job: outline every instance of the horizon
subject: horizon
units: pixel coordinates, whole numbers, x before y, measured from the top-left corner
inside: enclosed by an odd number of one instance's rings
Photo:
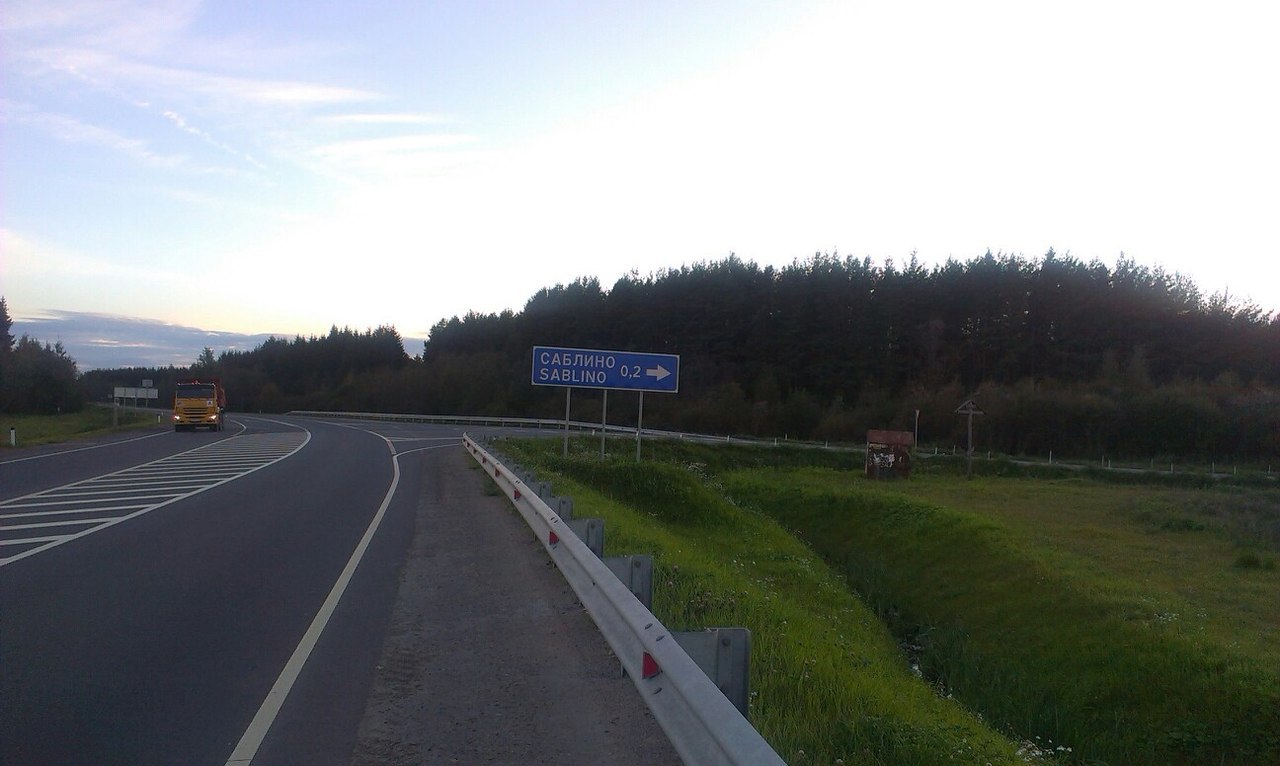
[[[1268,36],[1280,20],[1280,7],[1240,0],[1216,4],[1211,13],[1141,0],[1053,7],[998,0],[975,3],[680,2],[599,2],[587,6],[445,2],[406,7],[333,5],[299,13],[293,4],[159,0],[84,0],[70,12],[35,0],[13,0],[0,20],[0,114],[5,140],[0,143],[0,285],[15,319],[65,314],[124,317],[245,337],[315,335],[335,326],[394,326],[406,337],[425,337],[438,318],[519,309],[538,288],[593,276],[606,286],[625,275],[737,256],[777,268],[822,251],[934,266],[991,252],[1038,258],[1048,251],[1112,265],[1121,258],[1188,277],[1204,291],[1280,312],[1280,247],[1274,235],[1274,211],[1280,208],[1280,105],[1266,97],[1280,54]]]
[[[60,311],[54,310],[20,317],[12,315],[14,338],[26,335],[43,343],[61,342],[81,372],[100,369],[188,367],[206,346],[216,353],[253,351],[270,338],[286,339],[323,337],[332,329],[366,332],[377,327],[353,327],[332,322],[322,331],[303,333],[243,333],[183,325],[149,318],[88,312]],[[421,336],[405,335],[396,325],[388,325],[400,334],[403,348],[408,357],[420,356],[423,344],[429,340],[429,333]],[[1206,293],[1193,284],[1203,300],[1225,298],[1233,309],[1259,307],[1254,303],[1232,299],[1225,293]],[[541,291],[565,285],[558,283],[541,287],[528,296],[518,309],[510,309],[517,314]],[[474,313],[498,314],[502,312],[468,312],[438,319],[432,326]],[[1264,311],[1266,318],[1280,320],[1280,311]],[[747,260],[743,262],[762,269],[769,265]],[[615,285],[600,284],[601,291],[608,294]],[[669,267],[679,269],[726,260]],[[1037,265],[1044,261],[1043,256],[1027,261]],[[662,273],[658,270],[642,278],[651,279]],[[1187,275],[1171,273],[1175,280]],[[889,264],[883,262],[874,266],[881,269]],[[1136,262],[1138,268],[1155,269]],[[1111,271],[1116,264],[1103,264]],[[933,272],[940,268],[934,265],[927,270]],[[968,263],[980,259],[974,258],[961,262]]]

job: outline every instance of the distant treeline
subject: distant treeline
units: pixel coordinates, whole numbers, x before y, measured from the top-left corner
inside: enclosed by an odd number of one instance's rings
[[[84,405],[84,390],[77,380],[77,366],[59,341],[53,344],[43,343],[26,335],[15,339],[11,331],[13,324],[4,298],[0,296],[0,413],[13,414],[52,414],[79,411]]]
[[[473,314],[437,323],[418,357],[405,354],[393,327],[362,332],[333,328],[327,336],[271,340],[251,352],[207,353],[200,365],[226,379],[234,410],[334,409],[562,417],[563,392],[530,384],[531,347],[538,344],[681,354],[680,393],[645,397],[645,425],[712,433],[860,441],[868,428],[913,429],[918,409],[921,442],[947,445],[962,438],[963,421],[952,410],[971,397],[987,412],[976,431],[980,447],[1015,453],[1263,458],[1280,455],[1280,318],[1222,295],[1205,296],[1187,278],[1122,260],[1113,267],[1050,253],[1038,260],[992,255],[926,269],[914,260],[904,266],[820,254],[783,268],[763,267],[734,258],[641,276],[632,273],[605,290],[594,277],[540,290],[519,313]],[[160,381],[180,372],[173,370],[95,371],[84,376],[97,398],[111,385],[136,385],[141,372]],[[634,425],[636,395],[616,392],[609,397],[609,422]],[[574,419],[600,419],[600,392],[575,392]]]

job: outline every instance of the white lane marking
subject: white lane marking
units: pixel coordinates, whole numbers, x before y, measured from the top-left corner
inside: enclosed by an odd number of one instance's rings
[[[23,508],[57,508],[70,506],[75,504],[98,503],[108,500],[112,500],[118,502],[124,500],[150,500],[170,497],[175,493],[171,491],[163,493],[110,498],[103,496],[96,496],[79,498],[53,495],[47,496],[59,498],[50,502],[3,503],[0,507],[4,509]],[[8,517],[8,514],[0,515],[0,518]],[[90,508],[84,508],[80,511],[93,510]],[[46,511],[43,513],[52,513],[52,511]],[[100,493],[104,495],[109,493]]]
[[[31,456],[0,461],[0,465],[4,465],[41,459],[90,450],[110,447],[163,435],[171,432],[167,428],[165,430],[146,435],[118,441],[105,443]],[[248,428],[243,423],[234,420],[230,421],[240,427],[240,432],[223,438],[233,438],[243,433]],[[296,427],[300,427],[293,424],[287,424]]]
[[[104,513],[123,510],[130,510],[145,507],[145,504],[137,504],[113,506],[102,506],[86,509],[73,509],[10,514],[0,514],[0,519],[6,519],[36,517],[46,517],[60,515],[96,513]]]
[[[7,557],[0,557],[0,568],[129,520],[229,482],[281,461],[295,454],[309,443],[312,433],[299,426],[283,423],[302,432],[241,435],[203,445],[192,450],[112,473],[0,502],[0,510],[47,507],[44,516],[76,506],[79,512],[91,512],[132,500],[157,500],[124,515],[73,522],[58,522],[45,525],[0,523],[0,534],[13,530],[29,529],[38,526],[71,526],[79,523],[87,528],[50,539]],[[134,474],[139,469],[153,470],[160,465],[187,472],[192,469],[185,462],[176,466],[169,461],[201,451],[207,456],[232,455],[243,446],[261,456],[254,464],[245,464],[233,474],[214,473],[194,488],[185,485],[166,489],[148,486],[149,477],[146,473]],[[122,477],[133,477],[145,483],[137,489],[142,492],[159,490],[159,494],[130,497],[111,496],[111,490],[97,499],[62,495],[69,490],[93,490],[95,481],[115,482]],[[5,540],[6,548],[15,545],[13,539]],[[96,508],[85,503],[102,503]]]
[[[24,538],[0,541],[0,545],[9,545],[32,544],[51,541],[60,539],[60,536],[44,536],[46,537]]]
[[[393,467],[392,480],[379,508],[334,585],[235,748],[226,762],[226,766],[245,766],[251,763],[343,595],[379,526],[394,496],[400,477],[400,457],[410,453],[456,446],[452,444],[428,446],[397,454],[390,439],[370,431],[352,427],[383,439],[392,455]]]
[[[104,521],[114,520],[115,516],[111,518],[97,517],[92,519],[67,520],[8,525],[3,527],[4,531],[12,530],[35,529],[55,527],[60,527],[80,525],[94,525]]]

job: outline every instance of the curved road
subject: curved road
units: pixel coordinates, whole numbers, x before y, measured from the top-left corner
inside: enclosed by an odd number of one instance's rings
[[[468,469],[458,427],[319,421],[285,417],[236,416],[224,433],[152,432],[87,444],[6,453],[0,471],[0,762],[17,764],[464,763],[676,762],[674,755],[566,586],[513,512],[481,491],[485,476]]]

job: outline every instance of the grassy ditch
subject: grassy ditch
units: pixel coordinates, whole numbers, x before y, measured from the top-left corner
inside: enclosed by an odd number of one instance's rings
[[[637,465],[630,457],[600,462],[592,451],[596,447],[583,441],[568,459],[560,458],[558,441],[503,443],[501,448],[554,483],[557,493],[573,495],[577,514],[605,517],[608,554],[648,552],[655,555],[654,613],[672,630],[697,630],[709,626],[745,626],[752,630],[751,718],[754,725],[789,764],[1023,764],[1029,760],[1026,748],[1001,735],[955,701],[939,695],[912,670],[888,629],[811,550],[767,516],[742,509],[728,500],[701,466],[651,462]]]
[[[981,740],[998,755],[956,761],[1002,763],[1001,742],[1034,742],[1023,748],[1064,764],[1280,764],[1280,489],[1217,483],[1205,487],[1006,466],[968,482],[946,463],[930,463],[912,481],[878,485],[849,470],[850,457],[821,451],[668,444],[650,447],[652,462],[637,466],[624,456],[602,463],[594,455],[597,445],[584,442],[568,461],[558,458],[559,443],[522,446],[523,456],[572,480],[566,489],[586,512],[607,517],[610,547],[621,552],[656,551],[661,572],[656,612],[674,628],[743,624],[754,629],[753,688],[760,692],[752,721],[791,763],[800,749],[820,763],[948,763],[957,742],[975,743],[979,718],[960,725],[939,715],[938,695],[953,695],[1008,737]],[[909,664],[916,663],[935,691],[909,673]],[[876,738],[886,720],[896,735]],[[907,688],[924,691],[931,703],[920,702]]]
[[[1260,619],[1247,644],[1229,639],[1231,614],[1211,622],[1207,610],[1151,581],[1179,569],[1178,546],[1162,547],[1159,539],[1131,549],[1110,539],[1105,527],[1080,527],[1078,552],[1034,541],[1041,528],[1012,522],[1000,514],[982,514],[921,501],[896,488],[884,489],[853,482],[848,474],[803,470],[735,472],[723,477],[729,493],[795,529],[844,574],[900,636],[911,638],[926,674],[1008,731],[1068,745],[1085,761],[1118,764],[1254,764],[1280,761],[1280,687]],[[1265,611],[1265,594],[1278,584],[1273,572],[1222,570]],[[1112,568],[1102,560],[1115,556]]]
[[[123,409],[118,412],[116,425],[113,425],[113,414],[111,408],[90,406],[79,412],[54,415],[0,415],[0,434],[4,447],[9,447],[10,429],[15,429],[18,447],[65,442],[99,434],[141,428],[156,424],[156,412],[141,412]]]

